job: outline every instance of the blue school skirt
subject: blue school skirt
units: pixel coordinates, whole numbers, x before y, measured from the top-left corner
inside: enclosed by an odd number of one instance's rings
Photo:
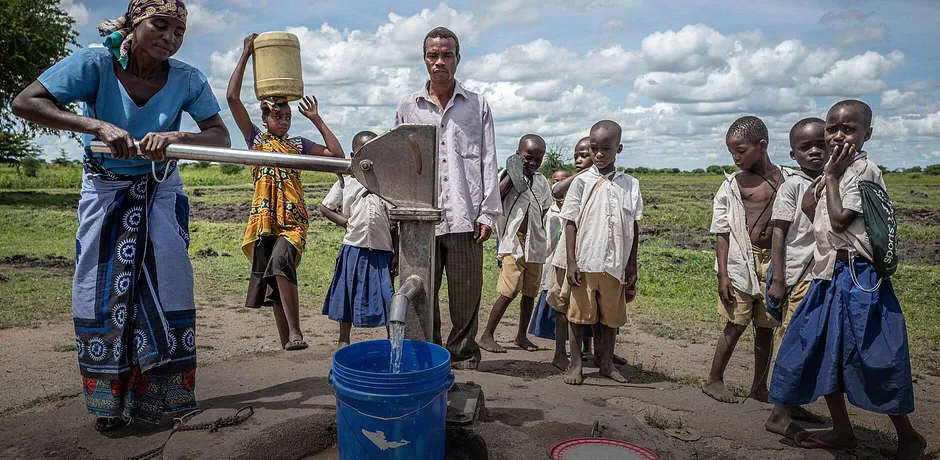
[[[865,410],[888,415],[904,415],[914,411],[913,389],[908,341],[905,320],[889,279],[885,279],[878,290],[871,293],[859,289],[853,282],[850,269],[854,267],[858,284],[867,289],[874,287],[879,278],[872,263],[863,257],[855,257],[850,267],[848,260],[837,260],[831,281],[814,280],[805,298],[794,313],[781,343],[770,388],[770,402],[784,406],[807,405],[822,396],[836,392],[845,392],[850,403]]]
[[[528,333],[540,338],[554,340],[555,338],[556,324],[555,324],[557,312],[551,306],[547,304],[547,290],[542,290],[530,322]],[[589,338],[593,336],[591,327],[586,327],[584,330],[584,337]]]
[[[381,327],[388,325],[388,313],[393,293],[393,284],[390,272],[390,264],[393,254],[389,251],[374,250],[342,244],[337,258],[333,279],[324,301],[322,312],[332,320],[344,323],[351,323],[356,327]]]

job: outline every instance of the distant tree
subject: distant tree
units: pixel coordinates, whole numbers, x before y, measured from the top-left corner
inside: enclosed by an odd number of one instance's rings
[[[199,169],[205,169],[210,167],[211,166],[211,162],[205,161],[199,161],[195,163],[194,162],[193,167]]]
[[[57,166],[68,166],[72,164],[72,162],[69,158],[67,152],[64,148],[60,148],[60,155],[53,160],[52,163]]]
[[[697,168],[693,170],[692,169],[692,174],[704,174],[707,172],[703,169],[701,168]]]
[[[48,68],[71,53],[69,47],[79,47],[76,41],[77,33],[73,30],[74,20],[60,8],[60,0],[1,0],[0,5],[0,49],[0,102],[0,151],[9,154],[23,151],[24,144],[28,144],[38,134],[50,134],[56,132],[21,120],[12,114],[11,108],[14,97]],[[0,162],[17,162],[25,156],[0,156]]]
[[[0,163],[7,163],[16,166],[18,174],[21,161],[29,157],[37,158],[41,152],[38,148],[31,144],[26,136],[19,134],[9,133],[4,131],[0,131]]]
[[[566,170],[573,173],[574,171],[574,165],[565,161],[564,145],[563,146],[553,142],[547,149],[544,157],[539,172],[549,179],[554,172],[560,170]]]
[[[923,172],[923,168],[919,166],[915,166],[915,167],[908,168],[903,172],[908,173],[919,173]]]
[[[940,175],[940,164],[934,164],[923,168],[923,172],[926,174],[933,175]]]
[[[669,174],[681,174],[682,171],[678,168],[666,168],[660,171],[661,172]]]
[[[734,165],[724,165],[723,168],[725,173],[730,174],[740,171],[740,169]]]
[[[711,174],[715,174],[720,175],[725,173],[725,171],[724,167],[717,165],[711,165],[707,167],[706,171]]]
[[[228,175],[235,175],[241,173],[244,169],[243,165],[227,163],[220,164],[220,170],[223,174]]]

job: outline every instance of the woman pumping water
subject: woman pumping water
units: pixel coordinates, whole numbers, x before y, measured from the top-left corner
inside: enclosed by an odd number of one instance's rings
[[[50,68],[13,100],[13,114],[48,128],[82,133],[85,147],[83,181],[79,206],[72,302],[76,346],[85,401],[99,431],[114,431],[134,419],[157,424],[164,414],[196,409],[195,388],[196,351],[193,273],[188,255],[189,235],[189,205],[175,162],[165,159],[165,147],[177,143],[221,147],[230,147],[229,134],[219,114],[220,108],[202,71],[171,57],[181,48],[186,31],[187,9],[181,0],[132,0],[125,15],[98,25],[105,47],[79,50]],[[179,132],[183,111],[194,119],[200,132]],[[93,137],[107,144],[111,154],[93,154],[89,146]],[[81,116],[59,107],[74,102],[84,103]]]

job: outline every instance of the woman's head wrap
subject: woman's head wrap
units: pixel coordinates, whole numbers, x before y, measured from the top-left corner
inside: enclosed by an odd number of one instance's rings
[[[105,37],[104,45],[115,55],[122,67],[126,69],[135,29],[141,22],[152,17],[161,16],[177,19],[185,24],[187,19],[187,10],[182,0],[131,0],[126,13],[115,19],[102,22],[97,26],[100,36]]]

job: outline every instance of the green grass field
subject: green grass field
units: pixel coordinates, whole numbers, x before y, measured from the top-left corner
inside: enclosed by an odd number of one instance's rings
[[[639,175],[645,203],[639,259],[639,298],[630,307],[629,320],[644,331],[671,339],[698,343],[714,341],[723,322],[715,311],[716,283],[713,268],[713,237],[707,233],[711,215],[711,199],[723,176],[714,175],[648,175]],[[0,302],[0,328],[31,327],[69,320],[72,269],[80,173],[79,167],[46,167],[37,178],[18,177],[13,169],[0,166]],[[940,373],[940,304],[936,301],[940,278],[940,177],[916,174],[890,174],[885,177],[900,219],[903,263],[893,280],[906,315],[915,372]],[[196,276],[197,303],[202,307],[239,309],[243,303],[250,263],[239,250],[251,191],[247,169],[236,175],[224,175],[217,166],[199,170],[189,165],[182,172],[193,206],[190,251]],[[304,316],[319,315],[321,301],[328,287],[343,232],[314,212],[299,281]],[[486,245],[483,319],[497,296],[495,289],[498,272],[493,241]],[[331,174],[303,173],[308,204],[315,208],[336,177]]]

